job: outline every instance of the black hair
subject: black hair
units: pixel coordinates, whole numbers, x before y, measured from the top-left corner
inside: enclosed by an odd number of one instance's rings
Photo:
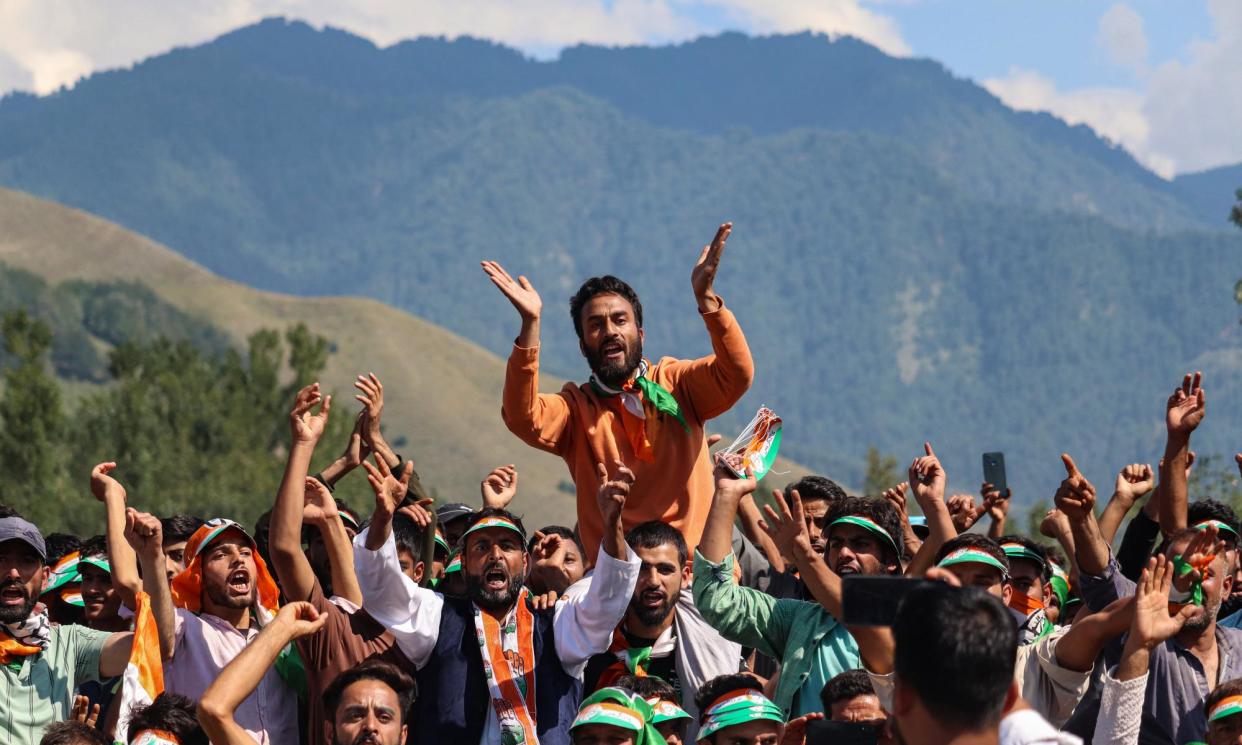
[[[81,558],[94,557],[99,557],[108,558],[108,553],[107,541],[105,535],[96,535],[82,541],[78,549]]]
[[[145,729],[158,729],[165,730],[175,735],[182,745],[210,745],[207,736],[201,727],[196,716],[196,703],[191,698],[176,694],[165,692],[160,694],[147,706],[137,709],[130,720],[129,733],[135,734]]]
[[[1040,556],[1043,562],[1042,573],[1043,579],[1048,579],[1051,575],[1051,571],[1049,563],[1049,557],[1047,551],[1043,545],[1039,544],[1024,536],[1017,534],[1012,534],[1008,535],[1004,535],[995,540],[1000,547],[1007,543],[1016,543],[1034,552]],[[1009,558],[1009,563],[1012,563],[1013,559]],[[1021,560],[1032,561],[1029,559],[1018,559]]]
[[[62,721],[47,726],[38,745],[112,745],[110,740],[103,733],[88,725],[74,721]]]
[[[640,677],[632,674],[628,674],[618,678],[615,685],[631,692],[644,699],[656,698],[670,702],[680,706],[681,702],[674,687],[668,682],[659,676],[649,675]]]
[[[1221,531],[1219,538],[1234,546],[1238,544],[1237,534],[1240,530],[1238,516],[1230,506],[1214,499],[1201,499],[1189,504],[1187,508],[1187,525],[1193,526],[1208,520],[1218,520],[1234,530],[1236,534],[1230,534],[1225,531]]]
[[[688,558],[688,548],[684,537],[680,531],[668,524],[660,521],[652,520],[640,524],[631,529],[625,536],[626,543],[632,548],[656,548],[670,543],[676,547],[679,560],[679,567],[685,565]]]
[[[585,558],[586,555],[585,548],[579,536],[573,529],[559,525],[550,525],[539,529],[539,532],[545,535],[558,535],[567,540],[571,540],[578,548],[579,553]],[[527,542],[527,552],[532,551],[537,540],[533,537]]]
[[[398,695],[402,724],[406,723],[409,708],[417,697],[417,683],[412,677],[392,663],[373,657],[345,671],[336,677],[323,693],[326,714],[330,721],[335,721],[336,712],[345,689],[357,682],[365,680],[377,680],[391,688]]]
[[[421,561],[423,556],[424,530],[416,524],[413,520],[403,513],[398,513],[393,516],[392,527],[394,538],[398,551],[407,551],[412,557],[415,562]]]
[[[868,518],[884,529],[892,541],[893,546],[886,546],[886,551],[896,547],[896,561],[900,562],[904,557],[904,533],[900,517],[895,507],[885,499],[866,497],[848,497],[830,503],[829,511],[826,515],[823,529],[827,534],[829,525],[839,518],[849,516],[859,516]]]
[[[82,544],[81,538],[73,534],[65,533],[51,533],[45,537],[45,544],[47,556],[47,566],[53,566],[65,556],[79,550]]]
[[[866,671],[861,669],[853,669],[841,673],[835,676],[826,683],[820,693],[821,702],[826,716],[828,715],[833,704],[866,695],[875,695],[874,688]]]
[[[940,582],[930,587],[912,590],[902,601],[893,625],[896,646],[895,675],[900,685],[910,687],[934,719],[964,731],[977,731],[998,726],[1013,677],[1018,642],[1016,625],[1010,612],[997,598],[977,588],[956,588]]]
[[[1009,571],[1009,561],[997,542],[983,535],[976,533],[963,533],[945,543],[936,554],[934,563],[939,564],[948,554],[960,549],[974,549],[987,554],[998,560],[1005,568],[1006,576]]]
[[[19,512],[12,507],[6,504],[0,504],[0,519],[15,517],[21,518],[22,516]]]
[[[791,491],[797,490],[803,501],[825,501],[830,504],[847,498],[847,493],[836,483],[827,477],[816,475],[809,475],[786,487],[787,496]]]
[[[163,542],[175,542],[189,539],[205,521],[198,517],[187,515],[174,515],[160,518]]]
[[[464,549],[465,533],[469,531],[474,525],[483,520],[492,517],[502,518],[514,523],[520,531],[524,544],[527,538],[527,533],[520,518],[507,510],[501,508],[485,507],[467,516],[468,522],[462,536],[460,548]]]
[[[343,517],[348,515],[355,525],[362,523],[361,522],[359,514],[342,500],[334,497],[334,501],[338,511]]]
[[[583,329],[581,316],[582,310],[588,301],[599,295],[608,294],[614,294],[629,302],[633,309],[635,320],[639,328],[643,328],[643,315],[642,306],[637,294],[627,283],[612,275],[607,275],[600,277],[593,277],[585,281],[570,301],[570,312],[578,339],[583,340]]]
[[[695,694],[694,700],[701,718],[708,708],[721,696],[735,690],[748,689],[762,692],[763,688],[762,684],[752,675],[741,673],[735,673],[718,676],[707,681],[699,687]]]

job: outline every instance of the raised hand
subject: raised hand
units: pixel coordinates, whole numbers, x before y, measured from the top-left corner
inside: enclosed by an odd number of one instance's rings
[[[815,712],[790,720],[785,726],[779,745],[805,745],[808,725],[811,721],[823,720],[825,715],[821,712]]]
[[[496,467],[489,473],[481,483],[480,488],[484,507],[506,508],[516,496],[517,490],[518,473],[514,464]]]
[[[376,498],[376,512],[380,517],[391,518],[405,499],[413,470],[413,461],[406,461],[400,477],[395,477],[382,457],[375,455],[374,460],[377,465],[373,466],[365,460],[362,464],[367,473],[368,479]]]
[[[331,405],[331,396],[321,396],[319,383],[313,383],[299,390],[290,414],[290,426],[294,443],[316,443],[325,431]],[[323,403],[317,414],[312,414],[311,409]]]
[[[1096,492],[1094,486],[1082,475],[1071,456],[1067,454],[1062,454],[1061,458],[1068,474],[1057,492],[1054,500],[1057,507],[1072,523],[1085,520],[1093,513],[1096,500]]]
[[[328,617],[319,613],[311,603],[302,601],[297,601],[281,606],[273,622],[284,627],[292,640],[310,635],[322,629]]]
[[[947,501],[947,508],[952,522],[959,533],[967,532],[984,513],[984,507],[976,504],[973,496],[966,494],[957,494],[949,497]]]
[[[597,501],[603,521],[604,526],[614,526],[620,524],[621,514],[635,479],[634,473],[619,460],[614,462],[615,468],[615,477],[610,478],[608,471],[604,464],[597,464],[597,472],[599,480],[599,488],[597,494]]]
[[[364,441],[363,434],[367,419],[367,412],[365,408],[358,413],[343,457],[347,466],[351,469],[357,467],[370,456],[371,449],[368,443]]]
[[[108,474],[117,467],[115,462],[106,462],[96,465],[91,472],[91,491],[95,498],[101,502],[105,502],[109,498],[119,499],[123,502],[126,497],[126,491],[120,483]]]
[[[92,705],[88,697],[79,695],[75,697],[70,717],[70,721],[78,722],[92,728],[96,727],[97,722],[100,712],[100,705],[96,704]]]
[[[365,425],[362,431],[363,436],[368,444],[373,444],[380,434],[381,422],[384,405],[384,396],[382,383],[373,372],[366,375],[358,375],[353,385],[361,392],[353,397],[363,404],[364,420]]]
[[[418,501],[405,504],[398,509],[396,513],[404,515],[410,519],[413,523],[421,529],[427,528],[432,523],[432,514],[429,508],[435,501],[428,498]]]
[[[1039,528],[1039,532],[1044,536],[1055,540],[1070,534],[1071,530],[1068,519],[1060,510],[1055,508],[1048,511],[1042,521]]]
[[[1209,524],[1197,531],[1183,552],[1181,558],[1191,566],[1191,571],[1181,576],[1174,576],[1173,581],[1178,590],[1184,592],[1191,588],[1193,583],[1203,581],[1203,576],[1200,568],[1209,564],[1215,557],[1224,554],[1227,545],[1220,539],[1218,530],[1215,525]]]
[[[305,483],[303,519],[305,523],[317,526],[326,525],[329,521],[338,517],[339,513],[335,500],[326,486],[318,478],[306,477]]]
[[[1134,608],[1130,636],[1137,643],[1151,649],[1177,634],[1188,620],[1201,611],[1199,606],[1187,605],[1171,616],[1169,612],[1169,597],[1175,573],[1173,565],[1163,554],[1150,559],[1136,586]]]
[[[1115,484],[1115,498],[1122,500],[1128,506],[1133,505],[1137,500],[1145,496],[1155,488],[1155,475],[1151,466],[1146,464],[1131,464],[1126,466],[1119,472]]]
[[[883,492],[882,497],[891,504],[897,511],[899,516],[902,521],[908,522],[908,509],[906,493],[910,486],[908,482],[903,482]]]
[[[1202,372],[1196,372],[1192,375],[1188,373],[1184,377],[1181,387],[1176,389],[1167,401],[1166,416],[1166,426],[1170,435],[1188,437],[1200,424],[1205,414],[1206,408],[1205,393],[1201,386]]]
[[[736,504],[745,496],[754,492],[758,483],[748,471],[746,479],[738,479],[728,467],[718,463],[715,467],[713,474],[715,481],[715,489],[714,500],[722,499],[731,500]]]
[[[913,460],[908,470],[909,482],[913,489],[913,495],[925,512],[930,512],[930,504],[944,499],[946,480],[946,474],[930,443],[925,441],[924,446],[925,454]]]
[[[130,507],[126,512],[126,522],[124,534],[127,541],[134,550],[138,557],[146,562],[154,562],[159,563],[163,561],[163,551],[162,526],[159,519],[149,513],[142,512]]]
[[[713,289],[714,282],[726,242],[731,232],[732,223],[726,222],[719,227],[711,244],[704,246],[692,272],[691,281],[696,300],[701,311],[711,311],[719,307],[720,302]]]
[[[763,508],[766,518],[760,521],[760,525],[769,536],[783,555],[793,557],[799,556],[807,557],[814,555],[809,532],[806,525],[803,503],[797,490],[791,490],[788,504],[780,490],[774,490],[773,496],[777,509],[765,504]]]
[[[500,264],[494,261],[482,261],[481,265],[486,275],[509,300],[524,320],[536,320],[540,318],[542,307],[542,302],[539,295],[525,276],[519,276],[515,281]]]
[[[983,501],[982,510],[994,521],[1002,522],[1006,519],[1010,503],[1010,493],[1008,489],[1003,494],[991,484],[983,483],[981,489]]]
[[[532,595],[531,599],[533,610],[538,611],[542,611],[552,609],[555,605],[559,597],[558,593],[554,590],[550,590],[540,595]]]

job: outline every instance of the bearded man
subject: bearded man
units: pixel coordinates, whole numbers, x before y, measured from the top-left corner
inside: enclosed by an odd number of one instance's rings
[[[471,515],[459,544],[466,597],[450,597],[418,586],[401,570],[391,528],[394,513],[404,500],[412,468],[408,465],[399,480],[381,464],[378,472],[367,467],[377,502],[370,526],[355,538],[355,565],[367,612],[391,631],[401,651],[416,669],[421,696],[416,706],[417,727],[411,730],[411,743],[568,745],[582,690],[582,672],[589,658],[608,649],[614,629],[622,620],[636,583],[641,561],[626,544],[620,518],[634,475],[618,462],[613,478],[600,466],[597,484],[597,512],[605,531],[589,591],[576,594],[571,586],[566,598],[551,608],[537,607],[530,592],[523,586],[530,564],[522,520],[504,509],[489,506]]]
[[[750,351],[736,320],[713,289],[714,278],[732,223],[723,224],[710,245],[704,247],[690,277],[696,301],[715,353],[693,361],[666,357],[653,364],[643,357],[643,310],[636,291],[613,275],[588,279],[570,301],[570,312],[583,354],[593,371],[588,384],[567,384],[559,394],[540,394],[538,375],[542,300],[524,275],[515,280],[496,262],[483,261],[484,272],[517,309],[522,326],[507,366],[501,415],[510,430],[529,445],[563,457],[576,486],[580,535],[588,557],[593,557],[600,544],[603,527],[594,505],[596,467],[621,460],[636,476],[635,490],[622,518],[626,529],[650,520],[661,520],[678,529],[692,548],[698,544],[715,489],[703,423],[728,411],[750,387],[754,371]]]

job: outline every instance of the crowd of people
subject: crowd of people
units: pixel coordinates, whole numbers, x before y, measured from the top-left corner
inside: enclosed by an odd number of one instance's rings
[[[1167,443],[1158,467],[1125,465],[1102,512],[1094,484],[1063,454],[1064,478],[1038,537],[1006,532],[1009,492],[984,483],[979,499],[946,495],[946,473],[930,442],[910,464],[906,481],[877,496],[854,496],[825,476],[807,476],[757,503],[755,473],[713,453],[704,424],[733,408],[755,374],[745,335],[713,285],[732,225],[724,224],[693,266],[691,286],[714,353],[695,360],[643,357],[643,307],[633,289],[615,276],[592,277],[573,296],[569,308],[591,378],[552,394],[539,392],[541,298],[529,281],[487,261],[483,269],[521,319],[502,392],[502,421],[520,440],[564,458],[576,488],[576,514],[531,531],[523,519],[517,466],[501,465],[482,477],[478,503],[434,504],[408,460],[393,450],[381,431],[385,387],[373,373],[355,381],[360,408],[346,452],[317,474],[310,467],[330,417],[342,415],[318,384],[307,385],[290,405],[290,446],[275,503],[252,530],[223,516],[152,515],[131,504],[111,462],[94,466],[89,488],[102,507],[101,536],[44,535],[10,506],[0,510],[0,739],[8,745],[372,744],[597,745],[936,743],[1242,743],[1242,588],[1238,573],[1239,521],[1230,505],[1188,492],[1192,435],[1206,414],[1201,375],[1188,375],[1165,404]],[[355,470],[375,494],[371,515],[358,514],[332,495],[338,482]],[[883,589],[870,602],[860,588]]]

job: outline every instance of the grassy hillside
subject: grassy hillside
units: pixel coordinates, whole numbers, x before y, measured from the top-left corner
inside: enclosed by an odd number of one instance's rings
[[[165,301],[197,319],[224,329],[237,344],[255,330],[303,322],[337,344],[323,382],[341,394],[349,393],[352,376],[363,370],[375,371],[386,383],[388,433],[409,439],[404,452],[414,458],[426,484],[443,500],[478,501],[478,479],[495,464],[519,463],[521,484],[520,509],[532,523],[573,522],[573,499],[557,486],[568,476],[560,460],[525,447],[504,428],[499,416],[499,393],[503,375],[503,360],[433,325],[375,301],[349,298],[298,298],[257,291],[220,278],[155,243],[107,221],[17,192],[0,189],[0,262],[38,274],[53,283],[84,279],[96,282],[140,280]],[[256,485],[255,499],[269,499],[280,473],[272,473],[272,484]],[[338,413],[354,408],[348,395],[340,396]],[[563,381],[544,379],[545,389],[557,389]],[[797,475],[804,471],[785,465]]]

